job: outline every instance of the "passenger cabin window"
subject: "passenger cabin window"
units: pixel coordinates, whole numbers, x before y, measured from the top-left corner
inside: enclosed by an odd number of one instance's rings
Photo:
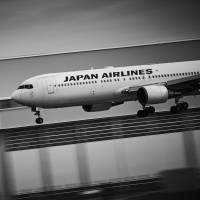
[[[20,89],[32,89],[33,87],[33,85],[31,84],[27,84],[25,85],[21,85],[17,88]]]

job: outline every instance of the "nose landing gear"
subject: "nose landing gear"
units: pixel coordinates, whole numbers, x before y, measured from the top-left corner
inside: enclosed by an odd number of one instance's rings
[[[38,124],[42,124],[43,123],[43,119],[40,115],[40,111],[35,108],[32,108],[32,112],[34,112],[34,115],[37,116],[36,120],[34,121]]]

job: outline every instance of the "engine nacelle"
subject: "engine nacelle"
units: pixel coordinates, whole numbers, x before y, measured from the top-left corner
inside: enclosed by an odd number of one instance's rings
[[[87,112],[92,112],[101,111],[108,110],[112,107],[112,103],[105,103],[103,104],[99,104],[85,105],[82,106],[83,110]]]
[[[159,85],[149,85],[151,86],[146,86],[139,88],[137,92],[137,96],[138,100],[142,105],[151,104],[163,103],[167,101],[169,97],[169,93],[167,88],[165,86]]]

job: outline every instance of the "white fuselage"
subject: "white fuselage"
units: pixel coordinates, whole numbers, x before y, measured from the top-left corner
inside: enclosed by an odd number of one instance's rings
[[[111,67],[100,69],[95,69],[78,71],[55,73],[42,75],[33,77],[23,82],[22,85],[31,85],[34,87],[29,89],[25,88],[17,89],[13,94],[14,99],[20,103],[31,107],[54,108],[62,107],[104,103],[107,102],[120,102],[124,101],[135,100],[133,97],[122,95],[121,91],[125,88],[164,83],[170,80],[178,79],[198,74],[200,73],[200,61],[188,61],[186,62],[180,62],[134,66],[118,67]]]

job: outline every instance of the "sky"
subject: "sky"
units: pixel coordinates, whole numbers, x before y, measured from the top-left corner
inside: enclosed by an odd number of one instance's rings
[[[200,38],[200,28],[199,24],[200,14],[200,4],[198,0],[190,0],[190,1],[178,0],[69,0],[0,0],[0,59],[45,54],[52,54],[62,52],[72,52],[106,48],[130,46],[144,44],[183,40]],[[101,143],[90,143],[86,145],[89,159],[89,165],[92,175],[93,180],[99,180],[103,177],[107,177],[112,178],[117,176],[118,170],[113,168],[118,167],[114,163],[118,154],[118,148],[123,149],[126,156],[126,165],[128,170],[128,174],[132,176],[149,173],[164,169],[167,167],[179,167],[184,166],[184,157],[182,149],[182,144],[181,135],[175,134],[172,136],[165,136],[124,140],[119,142],[113,141],[105,141]],[[38,157],[38,152],[34,150],[11,153],[14,174],[17,181],[17,188],[20,190],[40,187],[40,179]],[[55,147],[49,149],[50,153],[51,166],[53,170],[54,181],[59,185],[66,183],[66,180],[73,184],[77,182],[76,146],[67,146],[65,147]],[[113,108],[109,111],[96,113],[85,113],[79,107],[72,108],[42,111],[42,114],[45,118],[45,122],[50,123],[60,121],[66,121],[106,116],[111,116],[127,114],[131,114],[141,107],[138,103],[129,102],[129,103]],[[17,65],[12,64],[12,66],[5,68],[4,61],[0,61],[0,84],[5,86],[5,91],[1,91],[2,94],[6,94],[16,88],[16,84],[33,75],[37,72],[43,71],[48,69],[40,69],[36,64],[34,69],[28,68],[24,72],[18,69],[25,69],[26,65],[24,61],[19,61]],[[34,125],[34,117],[29,110],[20,110],[15,112],[11,111],[1,113],[3,127]],[[171,100],[162,107],[157,106],[158,109],[167,109],[172,102]],[[19,68],[21,63],[24,68]],[[122,159],[123,155],[118,158]],[[107,162],[105,162],[105,155]]]
[[[0,58],[28,55],[78,51],[96,49],[116,47],[167,41],[187,39],[199,38],[200,32],[199,20],[200,16],[199,12],[200,4],[198,0],[191,0],[189,1],[179,0],[103,0],[49,0],[0,0]]]

